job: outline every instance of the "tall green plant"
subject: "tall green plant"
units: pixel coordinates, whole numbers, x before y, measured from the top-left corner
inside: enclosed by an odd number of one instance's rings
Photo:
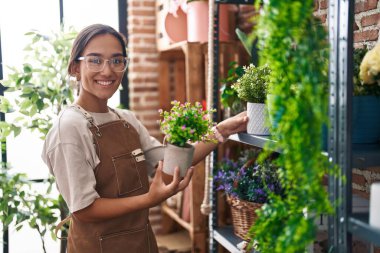
[[[73,93],[69,81],[66,69],[70,54],[70,48],[77,33],[72,29],[66,30],[62,26],[59,32],[55,32],[48,36],[42,34],[37,31],[33,31],[26,34],[31,41],[25,48],[25,59],[22,68],[10,67],[10,74],[2,82],[7,88],[5,95],[0,97],[0,111],[12,117],[6,117],[13,120],[5,122],[0,122],[0,140],[4,141],[12,133],[16,138],[22,130],[38,131],[42,140],[51,127],[53,119],[60,111],[62,106],[73,101]],[[6,229],[12,221],[16,223],[16,229],[20,229],[25,222],[32,228],[37,230],[41,238],[44,252],[46,252],[44,238],[47,231],[53,231],[54,224],[59,216],[59,210],[62,209],[63,201],[57,201],[49,197],[54,180],[49,179],[46,191],[42,194],[31,189],[31,183],[27,179],[26,175],[18,173],[13,173],[9,164],[2,164],[0,174],[1,186],[0,193],[0,220]]]
[[[270,114],[276,123],[276,128],[270,131],[277,142],[270,149],[282,150],[277,164],[281,169],[281,183],[285,190],[285,197],[271,196],[270,202],[259,211],[256,223],[249,231],[260,253],[304,252],[308,245],[312,243],[316,236],[317,228],[315,223],[316,217],[323,213],[331,213],[333,209],[329,202],[328,195],[322,183],[322,178],[330,171],[327,159],[322,153],[322,125],[327,124],[328,88],[328,46],[326,32],[320,23],[313,16],[314,0],[295,0],[291,1],[277,0],[270,0],[263,3],[256,29],[256,33],[260,55],[260,65],[267,64],[271,69],[269,89],[274,98],[272,102]],[[268,151],[262,155],[261,159],[265,158]],[[260,8],[258,2],[256,7]]]
[[[66,32],[62,26],[60,31],[49,36],[42,34],[37,31],[32,31],[25,34],[30,38],[30,42],[25,49],[25,59],[22,68],[13,67],[9,67],[10,73],[7,79],[2,81],[7,88],[5,97],[0,97],[2,103],[0,109],[3,113],[18,112],[22,114],[12,122],[1,126],[0,138],[6,138],[12,131],[16,137],[20,133],[20,128],[25,128],[33,130],[39,130],[43,139],[51,127],[52,121],[52,117],[59,113],[63,105],[73,101],[73,94],[68,77],[66,68],[68,63],[72,42],[75,37],[76,32],[71,29]],[[7,98],[12,96],[11,100]]]

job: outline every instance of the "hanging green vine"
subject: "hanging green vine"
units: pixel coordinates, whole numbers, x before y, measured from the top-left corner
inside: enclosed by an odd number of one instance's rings
[[[282,150],[281,155],[277,161],[281,171],[281,180],[286,192],[286,197],[271,196],[270,202],[259,211],[259,217],[254,226],[250,229],[251,241],[261,253],[288,252],[305,252],[307,246],[313,242],[316,236],[317,229],[315,219],[321,214],[331,213],[333,209],[328,199],[328,194],[322,183],[323,178],[328,172],[327,156],[322,155],[322,126],[327,123],[328,95],[328,50],[327,35],[325,29],[313,15],[314,0],[268,0],[263,3],[255,32],[258,39],[258,45],[260,52],[260,65],[267,64],[271,67],[270,88],[269,94],[273,94],[270,115],[275,121],[276,130],[272,128],[272,136],[277,141],[271,149]],[[263,153],[262,160],[267,155],[268,151]],[[256,7],[260,9],[259,2]]]

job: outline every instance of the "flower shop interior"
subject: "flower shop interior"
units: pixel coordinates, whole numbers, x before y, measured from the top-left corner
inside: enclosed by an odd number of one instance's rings
[[[72,85],[65,74],[69,51],[75,34],[85,26],[94,23],[109,24],[127,38],[129,64],[119,90],[111,100],[112,106],[126,108],[134,112],[152,136],[164,143],[163,111],[169,111],[177,105],[196,104],[208,112],[212,121],[219,122],[246,110],[249,117],[247,131],[232,135],[196,166],[189,186],[150,210],[149,217],[160,252],[239,252],[380,253],[380,0],[263,0],[142,0],[84,1],[62,0],[56,1],[20,0],[13,3],[0,2],[0,136],[2,152],[0,197],[1,247],[3,253],[66,253],[66,242],[56,238],[53,231],[57,223],[67,216],[68,212],[45,165],[40,160],[42,143],[54,117],[74,97]],[[32,21],[22,29],[13,14],[22,6],[27,6],[25,16]],[[35,60],[42,52],[49,52],[48,60],[38,67]],[[46,77],[52,79],[53,83],[41,84]],[[22,40],[24,44],[10,49]],[[67,231],[62,229],[61,236],[67,235]],[[41,27],[47,31],[38,32]]]

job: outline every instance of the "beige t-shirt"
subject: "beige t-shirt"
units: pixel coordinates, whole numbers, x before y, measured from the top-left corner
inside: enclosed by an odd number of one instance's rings
[[[92,204],[95,199],[100,197],[95,188],[96,182],[94,174],[94,170],[100,161],[97,155],[93,142],[92,134],[88,127],[88,122],[81,112],[71,106],[63,110],[47,135],[44,144],[42,154],[42,158],[55,178],[58,189],[66,202],[71,212],[80,210]],[[159,160],[163,160],[163,151],[162,146],[159,141],[149,135],[147,130],[135,116],[132,112],[127,110],[115,109],[119,115],[134,127],[140,136],[140,140],[147,164],[149,170],[153,168]],[[99,125],[114,120],[118,120],[118,116],[110,110],[108,113],[96,113],[88,112],[93,116],[95,123]]]

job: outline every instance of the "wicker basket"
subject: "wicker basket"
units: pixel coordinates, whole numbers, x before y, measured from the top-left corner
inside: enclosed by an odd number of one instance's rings
[[[235,235],[236,235],[244,240],[248,239],[246,236],[248,232],[250,227],[252,226],[255,221],[257,217],[256,210],[261,208],[263,204],[256,203],[243,200],[227,195],[227,201],[230,206],[231,210],[233,226]]]

